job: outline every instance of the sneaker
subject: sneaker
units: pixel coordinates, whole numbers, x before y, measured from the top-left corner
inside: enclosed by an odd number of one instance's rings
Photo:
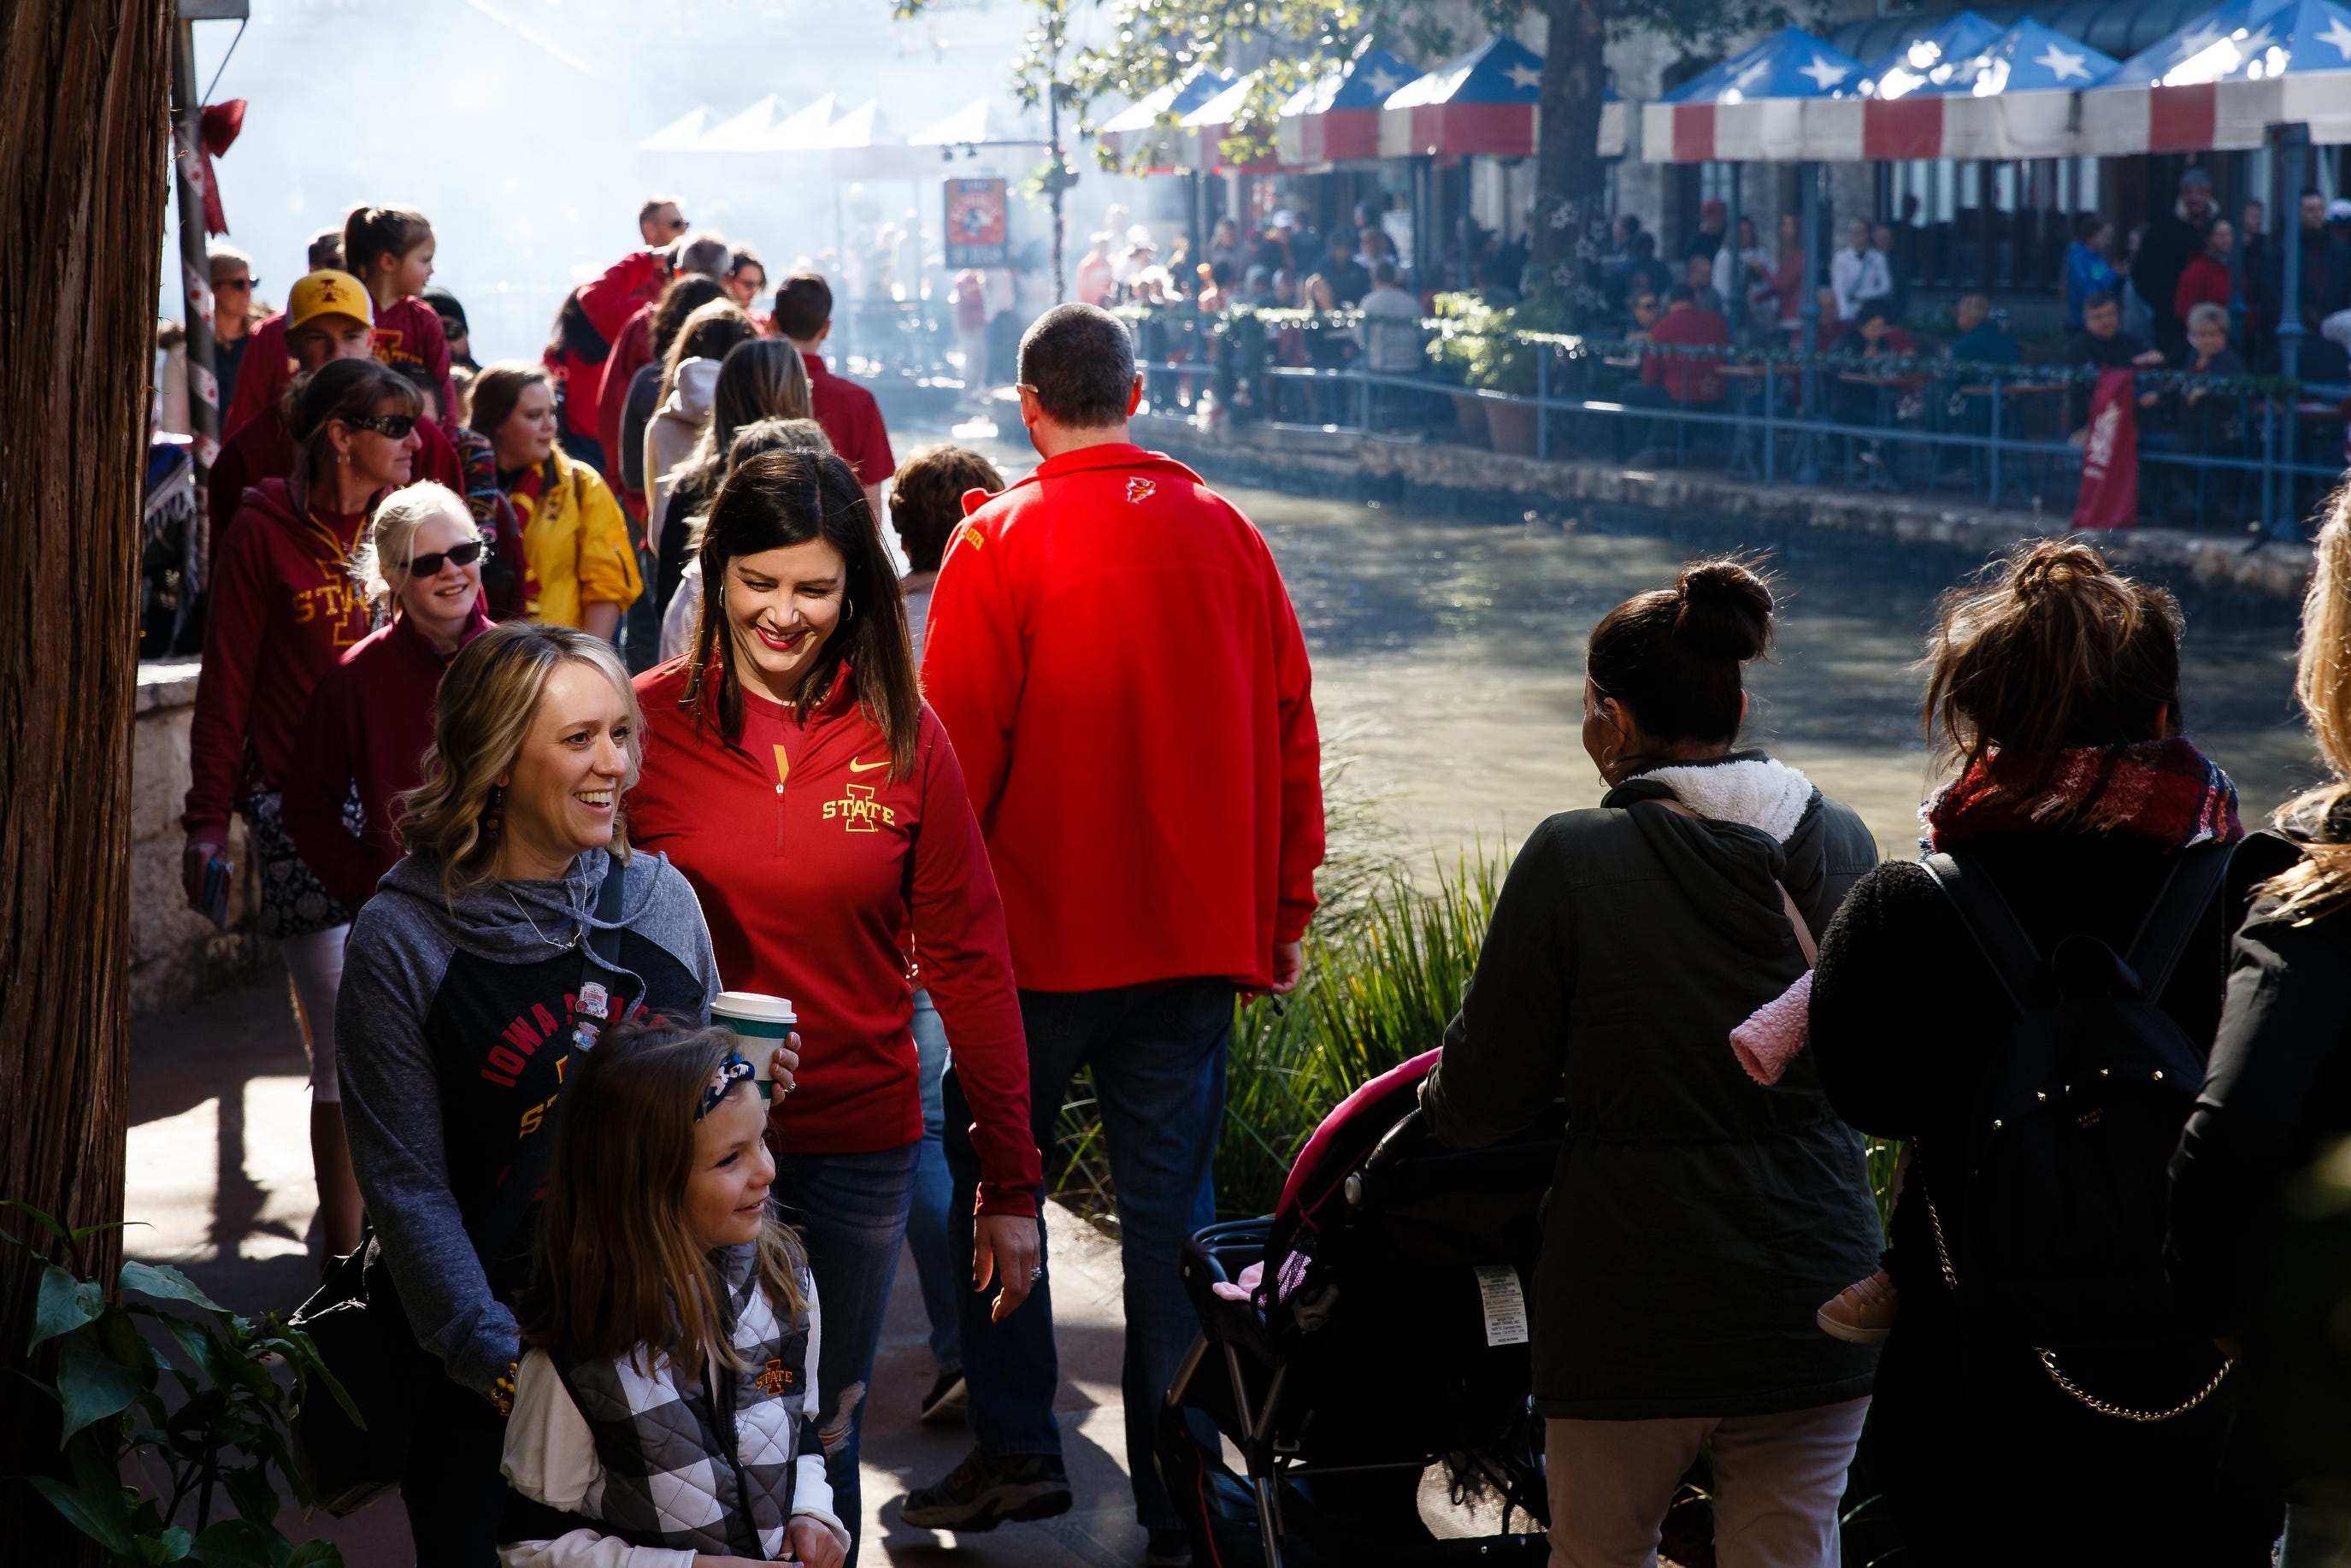
[[[1848,1287],[1816,1311],[1816,1323],[1824,1333],[1849,1343],[1866,1344],[1883,1343],[1888,1337],[1898,1312],[1898,1292],[1889,1275],[1882,1270]]]
[[[937,1485],[914,1490],[901,1501],[900,1519],[914,1528],[964,1532],[990,1531],[1001,1522],[1041,1520],[1068,1512],[1073,1501],[1061,1458],[1048,1455],[993,1456],[977,1448],[949,1476]]]
[[[1144,1562],[1147,1568],[1188,1568],[1194,1560],[1189,1534],[1186,1530],[1178,1529],[1154,1529],[1149,1531]]]
[[[942,1371],[920,1404],[918,1419],[925,1425],[946,1425],[960,1423],[965,1419],[967,1405],[967,1388],[963,1373],[958,1371]]]

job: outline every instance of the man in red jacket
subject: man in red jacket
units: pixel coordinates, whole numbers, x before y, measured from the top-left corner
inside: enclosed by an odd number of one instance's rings
[[[630,387],[638,371],[652,360],[650,331],[652,318],[667,286],[665,281],[662,290],[636,308],[629,317],[612,343],[603,368],[599,400],[597,439],[610,464],[608,479],[634,526],[632,532],[642,535],[647,515],[643,491],[629,488],[622,480],[623,455],[621,448],[624,415]],[[681,244],[670,280],[695,273],[724,284],[734,252],[726,240],[713,232],[704,231]],[[651,594],[640,598],[650,620],[653,636],[658,634],[658,616],[653,613]]]
[[[1130,444],[1127,422],[1142,393],[1127,329],[1102,308],[1071,303],[1050,310],[1028,330],[1018,359],[1022,415],[1043,462],[1029,477],[992,499],[974,491],[936,584],[925,637],[925,686],[961,761],[1003,899],[1029,1053],[1033,1136],[1049,1148],[1069,1081],[1090,1067],[1109,1139],[1122,1235],[1127,1341],[1124,1382],[1130,1472],[1155,1563],[1187,1560],[1180,1517],[1156,1475],[1154,1437],[1159,1403],[1197,1328],[1177,1271],[1183,1239],[1215,1216],[1210,1168],[1223,1114],[1225,1056],[1236,994],[1293,989],[1324,839],[1308,656],[1292,604],[1264,540],[1249,519],[1178,463]],[[1071,1504],[1052,1407],[1057,1375],[1049,1291],[1043,1284],[998,1322],[981,1295],[966,1292],[960,1324],[976,1452],[946,1480],[906,1498],[901,1517],[919,1528],[966,1530],[1064,1512]],[[956,1249],[967,1248],[978,1173],[964,1095],[951,1066],[943,1082]]]
[[[800,352],[809,379],[813,416],[823,428],[837,452],[851,465],[878,519],[883,514],[883,489],[896,467],[877,402],[871,392],[854,382],[832,374],[818,350],[829,337],[833,298],[825,278],[810,271],[792,275],[777,289],[773,322],[777,331]]]
[[[567,455],[605,474],[608,459],[597,434],[604,373],[613,342],[632,315],[657,296],[670,276],[674,248],[632,251],[597,277],[571,291],[560,307],[543,359],[557,384],[559,413],[559,438]]]

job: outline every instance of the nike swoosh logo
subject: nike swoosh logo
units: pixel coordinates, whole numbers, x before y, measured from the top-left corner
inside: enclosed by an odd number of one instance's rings
[[[853,759],[848,766],[852,772],[864,772],[889,766],[889,759],[870,763],[861,763]]]

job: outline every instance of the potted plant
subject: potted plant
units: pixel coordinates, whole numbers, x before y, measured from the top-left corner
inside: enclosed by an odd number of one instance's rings
[[[1436,301],[1437,316],[1444,324],[1429,350],[1438,361],[1454,369],[1466,387],[1524,399],[1536,392],[1538,347],[1526,342],[1520,334],[1532,324],[1520,320],[1523,308],[1490,307],[1473,293],[1439,294]],[[1525,455],[1534,455],[1539,411],[1534,405],[1456,393],[1455,401],[1468,435],[1473,418],[1498,451]]]

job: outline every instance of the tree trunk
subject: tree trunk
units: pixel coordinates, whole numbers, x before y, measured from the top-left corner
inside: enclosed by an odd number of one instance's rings
[[[8,815],[0,847],[0,1197],[30,1202],[76,1228],[121,1218],[126,1127],[130,763],[136,663],[138,542],[166,172],[169,0],[9,0],[0,20],[0,580],[14,585],[15,609],[0,618],[0,796]],[[5,1482],[0,1560],[52,1565],[100,1560],[28,1488]],[[0,1377],[0,1476],[57,1469],[56,1409],[18,1377]],[[30,1332],[38,1270],[14,1249],[0,1249],[0,1363],[18,1364]],[[88,1257],[110,1273],[120,1253],[118,1230],[93,1236]],[[0,1228],[45,1240],[37,1227],[10,1212]]]
[[[1605,78],[1604,56],[1607,25],[1606,0],[1543,0],[1549,24],[1541,88],[1537,182],[1532,226],[1531,256],[1549,293],[1579,319],[1598,301],[1586,270],[1601,253],[1605,239],[1604,171],[1597,149]]]

